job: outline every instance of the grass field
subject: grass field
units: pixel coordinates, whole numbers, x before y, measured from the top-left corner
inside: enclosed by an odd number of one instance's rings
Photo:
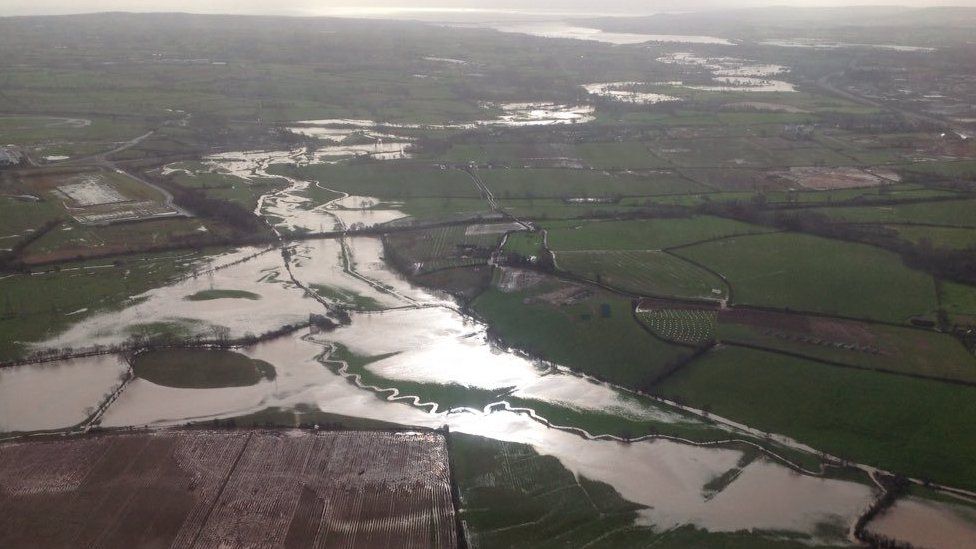
[[[397,204],[396,209],[401,211],[420,221],[441,221],[445,220],[475,218],[479,216],[486,216],[491,212],[487,201],[481,198],[465,198],[443,197],[441,198],[408,198]]]
[[[905,474],[971,489],[976,487],[976,424],[969,419],[976,413],[976,389],[943,383],[841,368],[764,352],[738,348],[720,348],[712,351],[667,379],[658,389],[659,393],[698,407],[709,407],[714,413],[770,432],[784,434],[817,448],[858,462],[871,464]]]
[[[887,225],[886,228],[896,231],[899,237],[916,245],[924,243],[936,248],[957,249],[966,249],[976,247],[976,229],[965,228],[898,225]]]
[[[652,154],[645,143],[629,141],[625,142],[587,143],[577,145],[576,149],[580,158],[587,164],[596,169],[629,170],[667,168],[672,164]]]
[[[940,304],[950,314],[968,317],[969,323],[976,323],[976,287],[945,281],[941,283],[940,296]]]
[[[669,366],[691,354],[691,349],[667,344],[644,331],[631,315],[630,301],[600,290],[580,298],[562,299],[552,292],[567,291],[566,286],[547,280],[534,287],[523,290],[507,292],[492,287],[474,301],[473,309],[489,322],[493,331],[508,345],[523,349],[545,359],[627,386],[637,387],[660,374]]]
[[[976,218],[972,215],[976,208],[976,200],[953,200],[922,203],[866,207],[838,207],[811,210],[840,221],[864,223],[920,223],[949,226],[958,226],[976,228]]]
[[[756,232],[769,232],[766,228],[728,219],[706,216],[695,216],[686,218],[666,218],[623,221],[559,222],[542,224],[548,231],[550,248],[556,251],[638,250],[659,250],[720,237]]]
[[[389,235],[384,240],[386,249],[390,251],[397,263],[406,267],[412,267],[415,272],[423,273],[446,268],[469,266],[484,264],[501,239],[504,231],[497,232],[486,225],[484,231],[478,231],[479,226],[450,226],[421,231],[407,232]]]
[[[508,234],[502,251],[515,253],[527,258],[535,256],[537,257],[546,252],[542,233],[538,232],[517,232]]]
[[[728,295],[726,284],[719,277],[681,258],[665,252],[651,251],[596,251],[592,252],[557,252],[556,257],[557,268],[596,282],[631,293],[648,296],[721,299]]]
[[[262,297],[249,291],[225,289],[212,289],[197,292],[184,298],[190,301],[204,301],[220,299],[243,299],[256,300]]]
[[[32,231],[38,229],[47,222],[65,217],[63,210],[56,203],[46,200],[34,200],[13,198],[9,196],[0,196],[0,248],[9,248],[28,235]]]
[[[874,247],[793,233],[776,233],[763,235],[733,238],[680,249],[677,254],[705,265],[725,276],[733,288],[734,301],[738,303],[904,323],[913,316],[928,314],[938,309],[932,276],[905,267],[897,255]]]
[[[797,354],[811,358],[867,369],[970,382],[976,382],[976,359],[955,337],[933,331],[894,326],[763,311],[724,310],[719,313],[715,334],[718,341],[739,343]]]
[[[275,368],[267,362],[252,359],[246,356],[232,351],[197,349],[169,349],[171,350],[140,353],[132,362],[133,372],[136,376],[156,384],[168,387],[201,389],[206,388],[239,387],[254,385],[266,379],[273,380],[276,376]]]
[[[100,226],[91,226],[73,222],[68,222],[46,234],[29,245],[23,252],[24,262],[33,263],[66,260],[89,256],[119,254],[168,246],[195,244],[208,237],[218,238],[228,236],[229,231],[227,227],[216,222],[184,218],[173,218]]]
[[[315,165],[304,167],[285,165],[274,165],[269,172],[283,175],[296,175],[301,178],[314,180],[329,188],[346,192],[355,195],[404,200],[421,197],[442,199],[446,198],[477,198],[479,194],[469,175],[459,170],[441,169],[431,165],[408,162],[379,161],[336,165]]]
[[[544,198],[630,196],[644,196],[695,192],[704,190],[701,186],[672,172],[654,172],[643,175],[627,174],[614,174],[593,170],[551,169],[496,169],[479,171],[480,176],[496,197],[504,201],[512,198],[523,197]]]

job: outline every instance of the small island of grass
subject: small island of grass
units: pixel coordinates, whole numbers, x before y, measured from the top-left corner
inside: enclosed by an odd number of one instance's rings
[[[254,385],[266,379],[272,380],[277,376],[274,367],[266,362],[252,359],[240,353],[222,350],[194,349],[170,349],[163,351],[156,351],[139,354],[132,362],[133,372],[138,377],[159,385],[177,388],[209,388],[240,387]]]

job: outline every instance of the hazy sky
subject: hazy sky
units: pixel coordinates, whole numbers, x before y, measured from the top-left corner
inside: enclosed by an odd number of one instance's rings
[[[866,5],[870,4],[926,6],[945,5],[976,6],[976,0],[602,0],[598,2],[591,0],[280,0],[276,1],[264,0],[0,0],[0,15],[60,14],[105,11],[179,11],[203,13],[271,14],[288,15],[413,16],[444,10],[477,13],[507,12],[512,10],[549,11],[584,14],[629,13],[652,13],[656,11],[679,11],[740,6],[771,5],[817,6],[822,5]]]

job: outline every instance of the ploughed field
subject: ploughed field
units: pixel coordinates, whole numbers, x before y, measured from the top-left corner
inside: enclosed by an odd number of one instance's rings
[[[445,437],[437,433],[271,431],[218,432],[200,430],[108,435],[53,441],[0,444],[0,545],[7,548],[86,546],[125,547],[454,547],[457,543]]]

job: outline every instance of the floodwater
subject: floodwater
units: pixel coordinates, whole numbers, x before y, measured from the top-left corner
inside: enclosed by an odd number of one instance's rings
[[[465,414],[451,420],[451,430],[531,445],[541,454],[554,456],[577,475],[613,486],[625,499],[648,507],[640,513],[639,523],[662,531],[677,525],[689,523],[714,531],[765,529],[812,533],[822,525],[840,525],[843,531],[873,499],[872,489],[850,482],[824,480],[797,474],[779,465],[763,460],[754,461],[730,484],[716,496],[709,498],[703,493],[706,483],[737,467],[743,452],[734,449],[704,448],[663,440],[628,444],[611,441],[585,439],[569,433],[545,428],[523,416],[507,413],[497,413],[489,415]],[[843,535],[830,540],[843,543]]]
[[[971,549],[976,547],[976,508],[924,500],[912,496],[896,502],[892,507],[868,524],[867,529],[871,532],[910,543],[914,546],[919,547]]]
[[[846,529],[873,498],[873,489],[865,485],[798,474],[779,464],[759,458],[741,466],[742,449],[704,447],[659,439],[627,443],[595,438],[581,430],[552,428],[533,417],[534,411],[506,410],[505,398],[540,402],[584,414],[593,413],[695,427],[701,420],[491,344],[484,324],[460,313],[452,298],[413,285],[384,263],[382,242],[373,236],[302,241],[291,245],[288,266],[278,249],[244,248],[217,255],[196,275],[147,292],[116,313],[94,314],[40,347],[82,346],[123,341],[134,324],[169,323],[196,335],[260,333],[329,312],[300,286],[323,285],[342,293],[371,298],[383,311],[351,313],[351,324],[313,335],[305,330],[238,351],[274,365],[277,376],[249,387],[185,389],[160,386],[139,378],[130,382],[101,418],[103,427],[162,426],[238,416],[271,408],[312,408],[335,414],[427,427],[450,426],[451,430],[531,445],[542,454],[554,456],[574,474],[609,484],[627,499],[645,506],[638,521],[659,530],[690,523],[716,532],[761,529],[793,532],[842,543]],[[113,357],[0,370],[0,429],[63,428],[80,422],[116,387],[123,368]],[[454,384],[463,402],[464,391],[488,391],[498,395],[496,404],[483,409],[461,407],[449,410],[385,387],[362,388],[350,374],[337,374],[323,363],[337,343],[362,356],[390,355],[364,366],[371,373],[387,380],[394,390],[400,381],[436,387]],[[289,190],[262,198],[257,210],[289,227],[309,224],[300,197],[310,183],[291,179]],[[307,159],[302,153],[229,153],[209,162],[243,177],[260,176],[271,163]],[[261,298],[188,301],[184,297],[208,289],[245,290]],[[374,199],[342,195],[319,210],[323,217],[361,205]],[[707,485],[720,477],[735,478],[716,493],[708,492]]]
[[[611,82],[607,83],[593,83],[582,86],[589,94],[607,98],[615,101],[639,104],[653,104],[676,101],[680,101],[680,98],[658,93],[643,92],[639,89],[647,84],[638,82]]]
[[[699,67],[709,72],[716,83],[711,85],[688,85],[681,82],[671,82],[670,85],[705,91],[771,92],[796,92],[795,88],[791,83],[773,78],[787,74],[791,69],[781,65],[759,63],[749,60],[732,57],[701,57],[693,53],[682,52],[667,55],[656,60],[663,63]]]
[[[128,366],[113,354],[33,365],[18,366],[0,369],[0,432],[46,430],[72,427],[85,421],[95,410],[121,383]]]
[[[461,130],[487,126],[515,127],[570,124],[591,122],[595,119],[593,107],[585,105],[570,105],[541,101],[536,102],[483,103],[481,106],[487,111],[497,111],[497,116],[474,121],[438,124],[397,123],[358,119],[329,119],[300,121],[290,129],[308,135],[330,139],[340,135],[348,135],[352,132],[382,128],[390,138],[407,139],[395,135],[396,130],[415,130],[419,129],[436,130]]]
[[[595,41],[617,45],[641,44],[651,42],[721,45],[736,45],[731,41],[721,38],[709,36],[644,34],[611,32],[593,28],[577,26],[565,22],[552,21],[546,22],[504,24],[494,24],[489,27],[502,32],[524,34],[548,38],[560,38]]]
[[[907,52],[933,52],[937,48],[890,44],[870,44],[838,42],[810,39],[794,39],[792,40],[765,40],[758,43],[761,45],[794,48],[827,49],[860,48],[877,49]]]

